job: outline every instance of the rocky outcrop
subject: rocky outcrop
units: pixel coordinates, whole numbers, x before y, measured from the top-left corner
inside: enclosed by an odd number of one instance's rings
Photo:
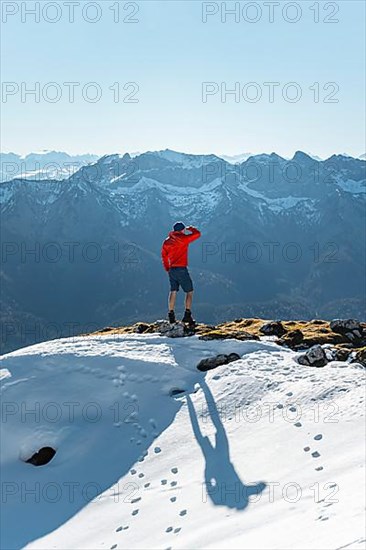
[[[192,328],[179,322],[171,325],[165,320],[152,323],[141,322],[131,326],[121,327],[108,327],[95,333],[102,335],[111,334],[137,333],[141,334],[156,333],[175,338],[195,335],[204,340],[222,340],[226,339],[249,340],[259,340],[269,336],[274,338],[275,342],[296,351],[306,350],[318,345],[323,346],[327,353],[326,358],[333,356],[331,360],[353,360],[358,357],[358,362],[363,362],[365,352],[360,350],[366,347],[366,323],[351,319],[337,319],[330,321],[315,319],[308,321],[304,320],[284,321],[253,318],[245,319],[241,317],[234,320],[214,325],[198,324]]]
[[[220,366],[240,359],[240,356],[236,353],[232,353],[230,354],[220,354],[216,356],[207,358],[201,360],[197,366],[197,370],[204,372],[211,370]]]
[[[357,320],[351,319],[335,319],[330,322],[330,328],[335,332],[341,333],[341,334],[356,330],[362,332],[362,328],[361,324]]]
[[[366,331],[359,321],[352,319],[336,319],[330,322],[330,327],[333,332],[340,334],[346,338],[349,342],[356,346],[365,345],[366,343]]]

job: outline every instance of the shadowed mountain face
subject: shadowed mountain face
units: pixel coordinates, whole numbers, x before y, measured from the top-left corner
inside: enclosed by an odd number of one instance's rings
[[[138,320],[149,321],[165,315],[168,281],[160,261],[160,247],[173,223],[178,219],[201,228],[202,238],[190,247],[190,268],[196,287],[195,314],[200,320],[212,323],[237,316],[273,318],[354,317],[364,319],[365,269],[365,161],[337,155],[320,162],[298,151],[290,162],[274,154],[252,156],[241,164],[233,165],[213,155],[201,156],[180,154],[167,150],[134,157],[114,155],[104,157],[94,164],[83,167],[66,180],[14,180],[0,184],[2,221],[2,343],[4,351],[49,338],[94,330],[105,325],[122,324]]]

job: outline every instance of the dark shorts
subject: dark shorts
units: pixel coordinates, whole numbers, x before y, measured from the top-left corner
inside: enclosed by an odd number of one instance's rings
[[[174,267],[169,270],[170,291],[179,291],[179,287],[181,287],[185,293],[193,291],[193,284],[187,268],[188,267]]]

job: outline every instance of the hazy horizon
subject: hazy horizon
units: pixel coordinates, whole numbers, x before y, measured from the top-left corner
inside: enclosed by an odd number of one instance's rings
[[[189,155],[201,155],[212,154],[222,158],[226,157],[233,158],[245,155],[254,156],[264,154],[271,155],[269,154],[274,153],[286,159],[292,159],[296,152],[302,149],[294,149],[292,154],[286,155],[276,150],[268,151],[259,150],[257,151],[246,151],[230,153],[226,152],[218,152],[212,151],[209,153],[186,151],[173,149],[170,147],[165,147],[162,149],[150,149],[142,151],[131,151],[127,150],[123,151],[113,151],[98,153],[99,152],[81,150],[76,152],[68,150],[44,149],[21,152],[12,150],[13,151],[8,151],[0,150],[0,154],[14,154],[23,158],[31,154],[35,154],[40,155],[48,153],[59,153],[66,154],[70,156],[82,156],[91,155],[100,157],[116,154],[122,155],[127,154],[133,157],[150,152],[157,152],[167,150]],[[357,159],[365,155],[364,151],[357,155],[353,155],[345,151],[339,152],[335,151],[329,156],[336,155],[348,156]],[[330,157],[321,157],[317,152],[301,151],[312,157],[316,156],[322,160],[326,160]]]

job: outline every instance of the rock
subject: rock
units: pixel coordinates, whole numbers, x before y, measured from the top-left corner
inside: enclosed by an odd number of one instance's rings
[[[226,339],[249,340],[259,340],[259,337],[243,330],[234,330],[222,329],[218,328],[218,329],[210,331],[199,336],[199,340],[211,340]]]
[[[37,452],[32,455],[29,459],[25,460],[25,462],[31,464],[35,466],[40,466],[45,465],[52,460],[56,453],[56,450],[51,447],[43,447]]]
[[[352,359],[352,363],[359,363],[366,367],[366,346],[361,348],[356,352],[356,353],[355,357]]]
[[[336,319],[330,322],[330,327],[333,332],[337,333],[342,335],[344,339],[348,340],[354,347],[364,346],[366,344],[366,340],[365,329],[360,322],[354,319]]]
[[[286,333],[286,329],[282,325],[281,321],[273,321],[265,324],[260,328],[260,332],[268,336],[279,336],[279,337]]]
[[[195,335],[196,331],[195,326],[184,325],[184,335],[187,336],[191,336]]]
[[[178,322],[171,324],[166,320],[161,320],[156,322],[157,330],[160,334],[165,336],[174,338],[186,336],[185,326],[182,322]]]
[[[353,330],[355,331],[345,333],[344,335],[349,341],[351,343],[356,347],[363,343],[363,337],[359,330]]]
[[[241,358],[240,355],[234,352],[235,353],[230,353],[228,356],[229,362],[232,362],[240,359]]]
[[[352,319],[335,319],[330,322],[330,327],[332,331],[337,333],[344,334],[355,331],[356,330],[362,333],[362,327],[359,321]]]
[[[302,365],[317,367],[322,367],[326,365],[328,361],[326,355],[325,350],[318,344],[313,346],[303,354],[297,357],[297,362]]]
[[[335,360],[338,361],[347,361],[348,358],[350,354],[350,350],[345,348],[334,348],[334,352]]]
[[[286,335],[286,339],[291,341],[292,345],[297,345],[301,343],[303,341],[304,337],[302,332],[300,329],[296,329],[292,331],[291,331]]]
[[[197,366],[197,370],[204,372],[211,370],[217,367],[240,359],[240,356],[236,353],[232,353],[228,355],[224,354],[220,354],[216,356],[204,359],[201,360]]]
[[[348,358],[350,354],[350,349],[342,348],[338,348],[330,346],[326,345],[328,346],[323,346],[324,351],[327,359],[329,361],[347,361]]]
[[[150,326],[146,323],[137,323],[135,326],[134,330],[135,332],[140,334],[146,332],[149,328]]]
[[[294,348],[303,342],[304,338],[304,336],[301,330],[299,329],[294,329],[296,330],[289,331],[284,337],[279,340],[278,339],[278,344],[288,346],[286,347]]]

